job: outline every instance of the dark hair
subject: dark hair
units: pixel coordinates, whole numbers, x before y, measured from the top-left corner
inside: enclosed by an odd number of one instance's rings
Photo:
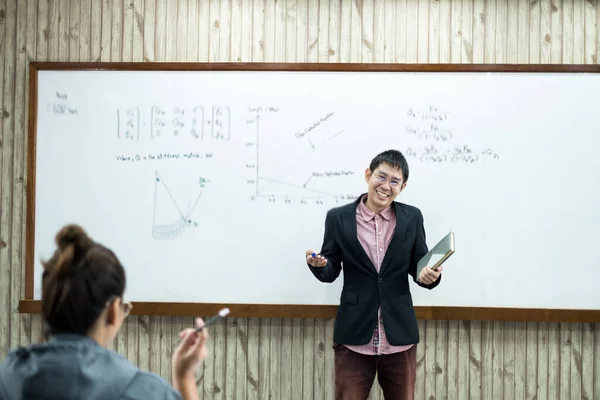
[[[71,224],[64,227],[58,232],[55,238],[57,248],[52,257],[47,261],[42,261],[44,269],[42,277],[42,314],[48,329],[48,334],[67,333],[86,334],[95,322],[109,302],[118,297],[123,297],[126,281],[124,268],[111,250],[91,240],[80,226]]]
[[[404,182],[407,182],[409,177],[409,169],[407,161],[403,154],[399,151],[395,150],[387,150],[382,152],[373,158],[369,167],[372,172],[377,168],[383,163],[388,164],[394,168],[401,170],[403,177]]]

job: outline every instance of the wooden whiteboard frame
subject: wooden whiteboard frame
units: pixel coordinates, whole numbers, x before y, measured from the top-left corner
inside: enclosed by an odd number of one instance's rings
[[[35,230],[36,159],[38,72],[42,70],[111,71],[297,71],[363,72],[506,72],[533,73],[600,73],[600,65],[516,64],[369,64],[347,63],[154,63],[140,62],[136,63],[72,62],[30,62],[29,68],[28,150],[27,155],[27,194],[25,276],[25,298],[19,302],[19,313],[41,313],[41,301],[33,299],[35,262]],[[304,318],[334,318],[338,307],[331,305],[293,305],[245,304],[178,303],[134,302],[135,306],[131,313],[135,315],[189,316],[213,315],[224,306],[230,307],[232,317],[281,317]],[[421,320],[467,320],[557,322],[600,322],[600,310],[464,307],[415,306],[417,318]]]

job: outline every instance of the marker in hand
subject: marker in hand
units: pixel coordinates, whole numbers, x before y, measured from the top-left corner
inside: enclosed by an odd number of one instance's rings
[[[226,317],[229,315],[230,311],[228,308],[224,308],[220,310],[218,314],[208,319],[203,326],[195,328],[195,332],[198,333],[204,328],[212,324],[218,320]]]
[[[325,267],[326,263],[327,265],[327,260],[324,256],[319,253],[313,251],[313,250],[310,249],[306,251],[307,262],[313,267],[317,267],[320,268]]]

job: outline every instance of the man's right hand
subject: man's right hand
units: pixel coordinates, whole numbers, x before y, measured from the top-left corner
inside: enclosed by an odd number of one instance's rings
[[[326,266],[327,262],[327,259],[313,250],[307,250],[306,253],[306,257],[307,263],[313,267],[321,268]],[[312,255],[314,252],[316,255],[314,258]]]

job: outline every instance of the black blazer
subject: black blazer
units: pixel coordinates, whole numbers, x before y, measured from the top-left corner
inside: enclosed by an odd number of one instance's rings
[[[362,196],[352,203],[329,210],[326,216],[324,236],[321,253],[328,261],[326,266],[322,268],[308,267],[318,280],[328,283],[335,282],[344,266],[343,287],[335,323],[333,341],[338,344],[358,345],[368,343],[372,337],[377,321],[378,308],[381,304],[384,329],[389,343],[393,345],[405,345],[419,343],[418,327],[409,286],[408,275],[420,286],[431,289],[439,284],[441,276],[432,285],[424,285],[417,282],[416,269],[418,260],[428,252],[422,214],[418,208],[398,202],[392,202],[396,218],[396,228],[385,256],[379,274],[357,238],[356,208]]]

